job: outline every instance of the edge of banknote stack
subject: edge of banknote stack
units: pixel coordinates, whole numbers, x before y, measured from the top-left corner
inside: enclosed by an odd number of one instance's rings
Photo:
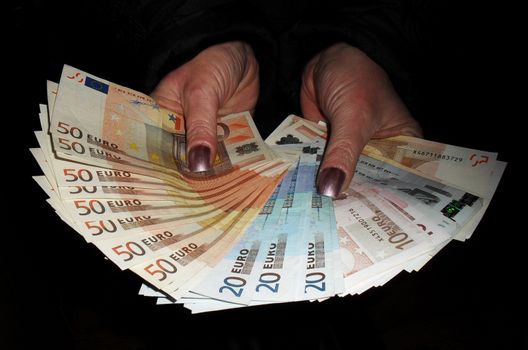
[[[330,297],[361,293],[373,287],[380,286],[402,271],[417,271],[453,239],[463,241],[470,238],[487,208],[507,164],[497,160],[497,154],[401,136],[369,142],[360,158],[353,181],[339,201],[318,195],[315,187],[317,171],[325,148],[326,127],[293,115],[288,116],[266,140],[262,140],[248,112],[234,114],[218,119],[218,154],[210,171],[199,173],[190,173],[186,158],[185,123],[183,116],[163,108],[148,96],[65,65],[59,84],[48,82],[48,105],[41,105],[39,116],[42,130],[35,132],[40,148],[30,149],[45,175],[33,177],[49,197],[48,201],[59,217],[121,269],[129,269],[145,280],[139,294],[157,298],[157,304],[180,303],[194,313],[301,300],[322,301]]]

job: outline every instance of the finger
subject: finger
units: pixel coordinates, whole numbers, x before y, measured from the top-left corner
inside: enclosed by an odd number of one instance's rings
[[[317,100],[317,94],[314,82],[313,75],[313,71],[315,64],[316,59],[314,59],[308,63],[303,73],[300,95],[301,110],[304,118],[314,122],[325,121],[324,115],[320,109]]]
[[[302,114],[304,118],[313,122],[317,123],[320,121],[326,121],[325,117],[319,108],[317,103],[309,96],[305,94],[301,93],[300,101],[301,103],[301,108]]]
[[[161,106],[168,109],[179,113],[183,113],[181,99],[181,82],[184,81],[185,76],[183,69],[176,69],[165,76],[157,85],[150,95]]]
[[[318,191],[321,195],[337,198],[348,186],[353,176],[357,162],[362,150],[370,138],[374,131],[373,126],[356,111],[350,110],[329,117],[331,124],[330,134],[323,160],[320,167],[317,185]]]
[[[383,129],[376,132],[372,137],[373,138],[378,139],[401,135],[414,137],[419,138],[423,138],[423,132],[420,126],[416,120],[409,116],[409,117],[401,123],[392,127]]]
[[[192,82],[184,89],[183,98],[183,110],[186,120],[186,131],[188,162],[190,170],[194,172],[203,171],[210,169],[217,150],[217,117],[219,102],[218,94],[211,84],[201,84],[198,82]]]

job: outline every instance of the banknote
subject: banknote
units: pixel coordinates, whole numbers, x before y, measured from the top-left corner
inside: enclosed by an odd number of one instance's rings
[[[330,198],[318,196],[314,191],[310,195],[310,201],[295,201],[295,192],[291,190],[296,187],[298,181],[314,190],[315,165],[320,158],[322,150],[317,154],[317,145],[310,147],[299,147],[296,153],[310,159],[301,160],[297,167],[291,168],[289,173],[282,181],[246,234],[233,249],[191,292],[200,294],[198,299],[192,298],[198,294],[187,295],[179,300],[195,312],[206,304],[209,311],[243,306],[254,306],[264,303],[314,299],[334,295],[343,291],[343,282],[339,258],[339,248],[335,231],[335,221]],[[281,270],[288,259],[287,249],[288,241],[279,244],[275,243],[276,235],[274,231],[280,230],[280,219],[285,210],[292,211],[292,206],[306,205],[300,220],[301,236],[296,251],[300,258],[299,273],[288,273],[290,269]],[[271,300],[261,301],[257,300],[262,289],[277,295]],[[306,180],[299,179],[299,172],[306,174]],[[208,295],[210,299],[203,299],[202,295]]]
[[[273,247],[269,242],[278,223],[278,215],[271,215],[279,210],[286,198],[284,188],[289,188],[293,175],[298,167],[294,167],[282,180],[238,243],[233,248],[212,270],[207,278],[193,288],[193,292],[210,298],[243,305],[249,305],[255,290],[268,286],[263,281],[266,276],[261,277],[260,269],[266,259],[270,264],[270,258],[265,255],[276,256],[277,249],[266,250],[265,247]]]
[[[413,169],[421,173],[450,184],[455,185],[468,191],[484,197],[489,197],[489,184],[497,157],[497,153],[482,151],[444,144],[407,136],[399,136],[386,139],[372,139],[363,150],[363,154],[397,166],[400,164],[409,169]]]
[[[359,160],[353,180],[354,189],[374,189],[404,215],[418,224],[427,235],[432,235],[436,232],[442,231],[451,234],[458,232],[484,204],[482,198],[458,188],[424,178],[389,164],[362,155]]]
[[[202,221],[191,221],[184,225],[170,226],[164,229],[154,230],[144,230],[138,233],[97,241],[93,243],[121,268],[132,268],[141,263],[162,255],[160,264],[170,264],[175,263],[174,259],[187,250],[192,255],[177,263],[187,265],[192,258],[196,258],[205,250],[209,249],[213,243],[217,245],[219,239],[230,230],[235,231],[236,220],[249,220],[250,215],[248,205],[259,192],[247,198],[246,202],[241,203],[230,212]],[[120,253],[124,250],[128,253]]]
[[[308,147],[303,147],[303,152],[300,157],[301,172],[308,174],[306,178],[311,187],[311,200],[309,208],[301,226],[303,232],[302,245],[305,250],[305,257],[304,272],[297,284],[297,300],[309,300],[326,298],[343,292],[342,266],[340,257],[336,223],[336,219],[331,198],[319,195],[315,186],[317,172],[325,149],[324,140],[318,138],[311,142]]]
[[[502,161],[496,161],[489,184],[489,190],[488,195],[484,197],[481,209],[477,213],[469,222],[467,222],[457,235],[453,238],[455,239],[463,241],[471,237],[476,228],[483,217],[491,202],[493,196],[499,185],[500,180],[506,168],[507,163]]]
[[[303,167],[300,163],[293,171],[291,182],[278,196],[285,199],[272,215],[277,215],[277,226],[272,236],[265,247],[266,255],[264,261],[261,265],[262,270],[261,279],[266,287],[255,289],[252,299],[262,301],[279,301],[296,300],[295,289],[296,283],[302,276],[304,260],[304,251],[301,242],[303,232],[299,229],[308,210],[311,198],[312,183],[309,179],[311,174],[303,171]]]
[[[327,133],[326,126],[314,123],[298,116],[292,114],[285,118],[285,119],[265,140],[266,143],[270,145],[281,145],[305,143],[309,143],[318,138],[327,139]]]
[[[77,199],[66,203],[73,205],[81,212],[77,215],[96,214],[94,210],[84,203],[89,203],[96,206],[99,213],[103,210],[100,203],[97,199],[106,198],[117,199],[117,203],[128,203],[132,200],[170,200],[179,204],[180,208],[193,208],[197,211],[204,212],[208,206],[203,200],[207,200],[218,208],[230,203],[238,197],[244,195],[244,191],[238,189],[242,182],[247,186],[243,188],[258,188],[258,184],[266,186],[265,182],[256,176],[255,172],[236,173],[232,172],[222,178],[222,182],[218,179],[202,181],[198,181],[191,179],[184,183],[170,179],[161,180],[155,177],[144,176],[132,173],[126,170],[102,168],[74,162],[57,159],[49,150],[43,154],[48,155],[47,160],[53,166],[55,178],[48,173],[48,177],[54,179],[60,185],[68,185],[68,187],[59,186],[58,191],[62,199]],[[268,173],[280,173],[280,161],[270,165],[264,165],[258,168],[260,175]],[[37,135],[42,149],[50,148],[46,141],[41,135]],[[189,191],[197,182],[200,186],[201,191]],[[107,226],[114,227],[114,222],[107,217]],[[83,221],[84,226],[93,224]],[[146,222],[153,222],[151,218]],[[156,212],[160,221],[159,216],[160,212]],[[93,186],[104,184],[106,186]],[[42,164],[42,159],[37,159]],[[210,187],[213,182],[215,187]],[[111,201],[113,205],[116,201]],[[121,218],[124,213],[120,213]]]
[[[177,298],[191,290],[199,281],[205,278],[210,268],[219,263],[222,258],[234,245],[241,236],[247,229],[258,214],[259,211],[272,193],[277,184],[276,183],[265,189],[263,193],[259,194],[254,198],[248,197],[248,202],[237,217],[233,219],[228,228],[224,229],[221,241],[216,238],[214,246],[208,246],[208,250],[203,255],[199,257],[199,261],[194,260],[203,266],[201,268],[208,267],[199,275],[195,272],[191,270],[187,270],[184,278],[186,283],[183,289],[174,284],[168,286],[166,290],[170,289],[169,293],[172,297]]]
[[[298,156],[305,155],[304,159],[299,158],[298,165],[290,170],[241,241],[205,279],[191,291],[216,299],[238,304],[253,305],[263,299],[272,302],[315,299],[334,295],[342,290],[342,277],[339,269],[337,235],[333,234],[335,230],[335,220],[330,198],[323,198],[315,193],[314,180],[317,167],[316,159],[320,159],[321,152],[310,152],[317,147],[309,147],[303,151],[301,146],[297,151]],[[291,224],[301,226],[298,242],[291,241],[289,235],[281,232],[292,232]],[[310,194],[299,200],[294,197],[306,192]]]
[[[42,129],[34,133],[39,147],[29,149],[44,174],[33,178],[48,196],[47,202],[60,219],[101,251],[108,260],[123,270],[129,269],[145,282],[139,294],[158,298],[157,304],[180,304],[195,313],[305,300],[325,302],[330,297],[357,294],[382,285],[403,271],[417,271],[453,239],[465,240],[470,237],[486,211],[507,164],[496,159],[498,154],[403,136],[370,140],[358,160],[352,181],[339,200],[319,195],[316,190],[315,181],[329,135],[325,123],[315,123],[291,114],[263,141],[248,111],[219,118],[217,123],[218,151],[211,170],[198,173],[189,171],[184,116],[163,108],[147,95],[69,66],[64,66],[59,84],[47,81],[47,105],[40,103],[38,120]]]
[[[91,75],[73,67],[64,66],[50,125],[50,131],[54,137],[54,142],[57,151],[86,158],[87,149],[83,146],[96,145],[117,154],[125,155],[194,177],[198,175],[189,171],[186,155],[185,124],[183,116],[160,106],[149,96]],[[263,161],[273,160],[273,155],[261,139],[257,129],[248,113],[239,113],[221,119],[218,124],[218,149],[213,168],[199,175],[206,176],[223,173],[234,167],[239,168],[247,167]]]
[[[229,270],[225,278],[219,281],[218,291],[222,294],[219,299],[241,303],[264,293],[272,295],[268,298],[287,300],[292,291],[281,287],[286,283],[291,283],[291,275],[296,273],[288,269],[284,269],[285,264],[292,264],[299,259],[299,256],[288,255],[288,249],[295,248],[296,240],[290,241],[292,248],[288,248],[288,236],[285,232],[284,222],[291,224],[297,223],[301,213],[293,206],[298,167],[294,167],[285,178],[279,189],[275,191],[271,201],[262,209],[260,217],[260,224],[264,223],[268,230],[261,232],[257,239],[253,239],[251,245],[257,254],[252,267],[248,264],[245,271],[249,272],[249,276],[244,276]],[[204,290],[203,286],[197,286],[196,290],[210,294],[210,286],[215,284],[208,283],[209,292]],[[257,245],[252,245],[257,243],[260,251],[256,252]],[[211,282],[217,280],[216,275]],[[253,228],[258,230],[258,225]],[[269,204],[273,202],[273,208]],[[234,264],[236,270],[238,264]],[[236,296],[240,293],[240,298]],[[276,230],[284,230],[279,232]]]
[[[442,182],[436,182],[428,177],[424,177],[370,157],[362,156],[358,163],[356,174],[346,199],[335,201],[333,206],[336,212],[337,232],[336,241],[339,246],[341,271],[334,276],[344,284],[341,295],[361,293],[373,287],[382,285],[402,271],[410,271],[419,269],[440,249],[467,226],[482,209],[486,200],[470,193]],[[221,298],[206,299],[190,297],[181,301],[192,313],[237,308],[244,304],[249,307],[271,302],[253,300],[245,303],[227,302]],[[296,154],[295,144],[302,149],[305,145],[292,143],[287,151],[290,156]],[[162,298],[159,302],[166,303],[171,301]],[[312,208],[317,206],[312,199]]]
[[[373,285],[365,282],[370,279],[372,283],[380,283],[380,276],[391,270],[392,274],[405,269],[410,270],[417,269],[440,249],[459,232],[478,212],[483,204],[483,199],[463,191],[416,175],[382,162],[362,156],[351,185],[346,192],[348,197],[341,201],[337,201],[335,207],[342,247],[343,261],[348,270],[353,272],[350,276],[345,278],[345,287],[350,292],[358,292]]]
[[[490,197],[490,183],[496,163],[497,153],[465,148],[407,136],[398,136],[384,139],[371,139],[363,149],[362,154],[405,169],[410,172],[459,187],[483,197]],[[326,126],[320,123],[318,124],[294,115],[289,115],[266,140],[270,145],[309,142],[317,137],[326,138],[327,134]]]
[[[360,286],[367,283],[371,279],[408,261],[429,251],[435,247],[430,238],[423,234],[414,226],[401,219],[396,211],[381,200],[373,193],[366,195],[350,190],[348,199],[340,207],[336,207],[336,214],[338,218],[338,230],[341,252],[341,260],[343,265],[345,286],[345,293],[354,294]]]
[[[482,197],[484,205],[480,210],[454,239],[462,240],[472,234],[487,208],[504,170],[505,163],[494,160],[497,154],[488,152],[441,144],[426,140],[403,136],[379,140],[371,140],[363,150],[363,154],[404,169],[420,176],[424,176],[437,181],[451,184],[456,187],[465,189]],[[293,115],[289,115],[265,141],[273,144],[280,140],[279,144],[289,140],[295,143],[299,140],[309,136],[313,139],[315,131],[326,132],[326,127],[321,124],[317,124]],[[459,154],[458,159],[474,159],[479,153],[483,158],[481,162],[466,162],[465,166],[460,164],[452,165],[454,158],[446,155],[441,155],[442,150],[454,150],[453,154]],[[416,151],[414,162],[402,154],[413,155]],[[413,144],[414,148],[405,150],[407,144]],[[304,132],[296,131],[309,128],[312,132]],[[435,151],[436,156],[432,156]],[[450,170],[443,171],[446,168]]]
[[[237,188],[235,183],[228,191],[224,191],[222,196],[217,196],[218,200],[208,204],[201,198],[189,198],[185,201],[179,200],[176,193],[172,195],[166,195],[167,199],[173,199],[169,202],[165,201],[151,201],[147,204],[138,197],[123,200],[122,195],[114,200],[105,200],[96,190],[84,188],[98,199],[86,199],[87,195],[82,195],[82,191],[76,189],[75,193],[81,193],[81,199],[73,200],[64,200],[64,194],[61,201],[55,201],[61,204],[61,211],[75,217],[77,222],[77,229],[88,241],[92,241],[107,238],[107,234],[115,236],[121,233],[129,234],[164,227],[168,227],[177,223],[181,225],[190,222],[210,221],[212,217],[220,217],[238,204],[237,199],[259,187],[249,186],[245,190]],[[260,181],[259,186],[266,186],[266,181]],[[111,192],[111,188],[102,188],[106,192]],[[160,192],[167,192],[162,190],[152,190]],[[130,194],[132,188],[127,188]]]

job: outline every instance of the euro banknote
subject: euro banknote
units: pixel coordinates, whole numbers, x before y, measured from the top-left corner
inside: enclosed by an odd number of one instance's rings
[[[47,82],[48,102],[40,105],[39,123],[42,129],[34,132],[39,146],[30,149],[43,174],[33,178],[49,197],[47,201],[58,217],[121,269],[133,271],[143,283],[140,294],[157,298],[157,304],[182,304],[194,313],[299,301],[323,301],[334,296],[357,294],[382,285],[401,272],[418,270],[453,239],[466,240],[471,236],[487,209],[506,166],[494,153],[404,136],[370,140],[359,158],[351,184],[337,200],[317,194],[315,183],[329,133],[324,122],[315,123],[291,114],[263,141],[248,111],[217,118],[218,151],[211,171],[192,173],[188,166],[184,116],[164,108],[149,96],[70,66],[65,65],[59,83]]]

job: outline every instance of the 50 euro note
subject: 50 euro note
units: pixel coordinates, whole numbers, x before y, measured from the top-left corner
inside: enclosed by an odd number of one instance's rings
[[[72,220],[72,213],[66,209],[65,202],[57,197],[50,203],[67,222],[101,250],[109,258],[121,268],[131,268],[139,263],[146,262],[160,255],[178,256],[182,252],[198,250],[203,251],[214,245],[209,244],[215,236],[222,236],[224,228],[233,226],[233,220],[239,217],[241,211],[247,211],[247,201],[252,200],[254,205],[258,200],[258,196],[262,191],[256,188],[246,190],[251,195],[244,197],[244,202],[233,205],[223,211],[216,211],[216,215],[202,216],[190,212],[190,218],[179,218],[174,216],[178,211],[171,216],[138,216],[131,218],[111,219],[107,216],[100,220],[88,220],[87,228],[91,230],[92,237],[87,237],[85,232],[79,229],[79,219]],[[98,211],[102,211],[100,206],[94,202],[80,201],[76,206],[83,214],[91,209],[90,204]],[[262,186],[273,185],[269,183],[262,183]],[[53,191],[49,191],[50,196],[55,196]],[[245,195],[244,191],[239,191],[241,196]],[[166,228],[159,229],[160,224]],[[161,260],[155,260],[162,264]],[[197,255],[197,251],[192,254]]]
[[[151,201],[144,199],[146,190],[140,191],[137,197],[139,188],[133,191],[134,196],[127,197],[121,192],[126,190],[119,187],[113,199],[105,199],[103,194],[97,192],[98,188],[94,187],[87,189],[71,187],[77,193],[88,192],[91,196],[81,194],[74,200],[58,199],[63,212],[73,219],[76,224],[76,229],[88,242],[92,242],[110,237],[117,237],[172,226],[209,221],[213,218],[220,218],[243,202],[247,196],[264,188],[275,181],[272,177],[265,177],[254,183],[248,182],[250,186],[237,187],[238,184],[228,185],[208,197],[204,195],[196,197],[183,197],[180,192],[167,195],[164,201],[157,200]],[[112,192],[112,188],[101,188],[106,192]],[[59,191],[65,188],[60,186]],[[128,191],[132,191],[129,187]]]
[[[233,220],[237,219],[246,208],[249,200],[258,201],[254,198],[266,191],[257,189],[240,202],[236,202],[223,210],[216,210],[206,215],[197,215],[192,212],[186,217],[173,217],[177,210],[172,215],[162,216],[146,215],[120,219],[89,220],[88,228],[95,230],[92,237],[84,237],[98,248],[112,261],[122,269],[127,269],[139,264],[147,262],[161,255],[176,257],[186,252],[196,255],[213,245],[207,243],[213,241],[215,237],[221,237],[225,228],[233,224]],[[75,223],[74,228],[84,234],[79,228],[79,221],[69,219]],[[86,208],[87,204],[83,203],[81,207]]]
[[[86,164],[86,159],[67,154],[65,159],[61,159],[57,153],[53,151],[53,147],[49,133],[49,120],[47,110],[41,104],[41,111],[39,115],[42,131],[35,131],[35,135],[42,151],[45,160],[41,157],[37,158],[37,162],[42,166],[45,161],[53,172],[54,181],[60,186],[126,186],[132,181],[144,188],[150,188],[161,189],[169,187],[183,188],[188,184],[177,176],[172,176],[142,167],[136,162],[127,161],[120,155],[95,145],[89,145],[65,136],[60,138],[61,148],[71,148],[77,153],[88,153],[92,159],[90,160],[94,165]],[[54,94],[49,94],[49,86],[48,87],[48,97],[50,102],[54,102]],[[138,169],[142,174],[135,173]],[[100,165],[110,165],[104,168]],[[54,83],[48,82],[49,85]]]
[[[191,222],[185,225],[179,225],[161,230],[146,231],[136,234],[93,242],[96,246],[121,268],[130,268],[150,282],[158,287],[174,282],[182,273],[185,269],[189,269],[191,265],[196,265],[194,259],[201,259],[213,247],[221,242],[233,229],[244,214],[244,209],[241,204],[241,207],[221,217],[199,222]]]
[[[258,175],[255,171],[232,172],[218,179],[212,179],[206,182],[215,186],[203,186],[203,180],[199,180],[202,189],[198,194],[188,182],[192,184],[193,180],[186,182],[176,181],[169,177],[159,178],[152,176],[146,176],[118,168],[108,169],[75,162],[58,159],[52,153],[49,145],[49,141],[42,132],[35,132],[42,150],[34,149],[32,152],[49,180],[59,186],[59,193],[63,199],[112,198],[130,200],[142,199],[147,200],[175,200],[180,199],[185,204],[203,199],[214,203],[215,194],[221,196],[218,200],[224,200],[226,196],[236,194],[237,185],[252,186],[251,181],[260,181],[259,176],[272,176],[280,171],[281,161],[261,166]],[[231,190],[231,194],[226,191],[226,184]],[[43,123],[43,128],[47,124]]]
[[[63,199],[70,198],[70,193],[75,200],[62,202],[62,206],[80,222],[81,226],[80,231],[87,237],[86,227],[92,229],[94,222],[103,222],[91,220],[99,218],[104,219],[105,225],[101,224],[95,230],[98,236],[101,228],[108,228],[114,233],[118,231],[116,222],[126,221],[126,226],[131,226],[128,220],[138,217],[146,220],[141,220],[141,226],[157,222],[166,224],[173,222],[174,218],[163,218],[159,215],[169,216],[178,212],[197,219],[206,212],[212,213],[216,209],[221,209],[245,193],[241,190],[237,187],[243,182],[246,193],[249,188],[256,188],[256,184],[252,184],[250,180],[258,180],[263,185],[262,179],[257,179],[249,173],[241,174],[236,178],[237,181],[227,182],[212,191],[202,191],[199,196],[185,196],[185,192],[168,191],[161,189],[144,190],[126,186],[111,186],[97,187],[84,185],[91,184],[95,174],[99,176],[116,175],[133,180],[138,178],[129,173],[91,167],[87,167],[81,164],[66,162],[55,159],[50,159],[52,164],[62,163],[62,180],[57,181],[55,174],[50,173],[49,164],[43,157],[44,152],[40,149],[33,149],[32,152],[51,183],[68,184],[72,185],[77,184],[82,186],[58,187],[59,193]],[[153,208],[163,208],[163,204],[152,203],[147,207],[143,204],[138,205],[142,199],[171,200],[170,209],[167,208],[161,211]],[[134,184],[144,186],[147,181],[135,183],[131,182],[126,185]],[[150,178],[148,185],[157,183],[155,178]],[[108,195],[115,200],[101,200]],[[119,213],[115,213],[117,206],[121,207]],[[76,164],[82,168],[75,168]],[[40,136],[39,143],[43,142]],[[61,191],[68,189],[66,193]],[[173,190],[176,188],[168,186]]]
[[[139,92],[112,83],[69,66],[65,65],[62,74],[51,120],[50,131],[54,137],[55,148],[58,152],[88,158],[85,153],[76,152],[72,142],[78,142],[84,145],[97,145],[118,154],[125,155],[159,167],[196,177],[197,175],[189,171],[186,155],[185,122],[182,115],[159,106],[152,98]],[[250,167],[263,161],[271,161],[274,157],[261,138],[249,114],[245,112],[221,118],[218,124],[218,151],[212,170],[200,173],[203,177],[222,173],[230,169]],[[72,143],[60,141],[68,138]]]
[[[145,230],[141,232],[120,237],[109,238],[92,242],[121,268],[130,268],[150,260],[162,254],[166,260],[159,260],[158,264],[170,266],[177,262],[185,264],[193,257],[197,257],[213,245],[227,233],[223,230],[232,230],[237,220],[247,220],[248,215],[246,205],[255,204],[259,195],[265,195],[266,190],[258,191],[251,194],[235,207],[217,216],[204,220],[191,221],[183,225],[178,225],[156,230]],[[178,257],[186,252],[192,255],[179,262]],[[118,249],[127,253],[119,253]]]
[[[142,215],[127,212],[123,215],[108,214],[96,219],[91,219],[75,217],[78,224],[78,231],[88,240],[101,239],[108,236],[127,235],[147,230],[156,229],[178,225],[206,222],[213,219],[222,217],[235,210],[245,203],[247,198],[271,183],[262,182],[260,187],[246,188],[242,190],[235,191],[237,195],[223,197],[222,201],[213,203],[215,205],[203,205],[199,207],[193,205],[189,206],[181,205],[177,207],[177,210],[171,210],[166,213],[158,211],[151,211]],[[71,204],[75,207],[84,206],[80,210],[86,212],[91,209],[90,204],[95,208],[95,204],[94,200],[85,202],[78,200]]]
[[[35,132],[36,136],[41,148],[32,148],[31,152],[45,175],[55,188],[59,188],[59,194],[63,199],[83,198],[83,193],[88,196],[99,198],[103,198],[108,197],[104,194],[111,191],[102,191],[108,188],[129,190],[123,192],[127,194],[131,193],[135,185],[142,189],[150,189],[153,196],[165,194],[169,191],[174,191],[183,187],[171,181],[165,181],[159,178],[147,176],[116,168],[112,169],[98,167],[76,162],[59,159],[54,156],[45,145],[45,135],[41,132]],[[185,189],[186,193],[190,190]],[[100,188],[99,192],[96,188]]]
[[[76,186],[81,184],[85,186],[127,186],[119,182],[134,182],[141,184],[140,188],[153,188],[158,189],[167,186],[183,186],[187,184],[180,180],[178,174],[170,176],[148,168],[142,167],[139,161],[135,161],[131,158],[122,159],[123,156],[112,152],[107,145],[92,142],[88,144],[76,139],[75,135],[64,135],[54,143],[59,145],[61,149],[73,149],[77,155],[81,153],[88,153],[91,157],[90,162],[96,166],[87,165],[86,159],[72,155],[62,153],[63,158],[59,158],[60,152],[54,152],[54,147],[49,136],[50,118],[56,98],[59,85],[48,80],[47,84],[48,98],[48,106],[42,104],[39,118],[41,123],[42,131],[34,131],[47,162],[60,186]],[[141,174],[134,173],[134,170],[140,170]],[[41,159],[37,160],[42,167]],[[75,131],[83,133],[80,129]],[[124,166],[119,168],[120,163]],[[102,168],[101,165],[108,165]]]
[[[161,169],[159,165],[149,163],[145,161],[139,161],[129,156],[104,149],[98,146],[89,145],[80,141],[73,141],[67,137],[57,137],[53,135],[57,142],[65,144],[64,148],[69,148],[69,152],[60,154],[70,162],[83,163],[87,162],[96,166],[113,169],[116,171],[135,173],[152,177],[157,177],[171,185],[185,191],[192,192],[201,192],[210,190],[216,186],[219,186],[228,182],[238,181],[249,173],[253,176],[278,176],[283,170],[284,161],[279,159],[272,161],[258,162],[244,169],[222,169],[226,173],[216,174],[201,174],[208,177],[200,177],[188,176],[182,177],[182,173],[174,169]],[[275,171],[270,171],[271,167]]]
[[[40,154],[41,166],[48,170],[46,174],[57,187],[50,193],[55,197],[49,200],[61,215],[68,218],[69,222],[89,240],[94,243],[122,268],[127,268],[149,260],[155,256],[166,254],[169,246],[183,249],[198,245],[197,241],[187,242],[195,236],[216,244],[202,245],[197,250],[205,250],[210,260],[220,251],[219,247],[227,244],[224,236],[236,241],[235,229],[230,229],[228,236],[222,229],[241,226],[241,218],[247,218],[252,209],[251,205],[260,205],[260,196],[266,193],[266,188],[273,185],[287,166],[279,162],[254,162],[248,170],[230,169],[227,174],[213,174],[208,178],[188,176],[169,180],[162,173],[160,182],[156,172],[133,173],[138,168],[135,158],[110,150],[110,143],[98,142],[94,137],[83,139],[84,129],[72,127],[67,134],[67,123],[63,122],[58,129],[66,134],[55,138],[55,148],[72,151],[53,154],[45,138],[41,137],[42,150]],[[148,244],[154,237],[167,236],[168,232],[179,239],[164,239],[163,249],[148,249]],[[234,132],[229,131],[234,139],[240,140],[247,136],[246,125],[234,123]],[[81,150],[90,148],[95,153],[105,153],[103,157],[83,158]],[[165,205],[160,201],[144,206],[145,194],[165,200]],[[65,200],[64,192],[62,198],[55,195],[65,189],[73,196],[72,201]],[[241,155],[257,152],[253,144],[247,149],[239,149]],[[126,211],[114,212],[111,207],[115,209],[118,203],[124,204],[128,203]],[[168,202],[177,203],[178,210],[162,209]],[[128,168],[114,168],[126,162],[118,162],[124,159],[129,161]],[[58,159],[57,154],[68,155],[68,159]],[[168,173],[179,173],[179,169],[169,169]],[[134,180],[126,183],[121,182],[124,177]],[[110,194],[110,200],[102,199],[106,194]],[[115,182],[105,182],[109,176]],[[140,212],[129,211],[130,206]],[[118,161],[112,162],[107,160],[112,157]],[[59,106],[60,93],[55,106]],[[41,118],[41,123],[45,126],[45,118]],[[58,113],[55,107],[52,118]],[[114,186],[94,186],[103,184]],[[130,199],[127,195],[137,196]],[[61,85],[58,91],[64,91]],[[215,240],[215,236],[224,238]]]
[[[172,297],[177,298],[191,290],[222,258],[234,245],[249,226],[258,213],[258,211],[267,200],[273,191],[277,183],[267,187],[263,192],[250,195],[237,211],[233,211],[228,214],[234,216],[230,219],[225,221],[225,226],[221,228],[219,235],[208,235],[209,241],[183,258],[169,255],[160,258],[156,260],[154,265],[150,264],[144,265],[140,264],[130,268],[159,289],[161,289]],[[165,272],[170,274],[170,278],[166,281],[158,274],[155,278],[152,273],[152,266],[162,269],[165,263],[171,263],[167,266],[176,267]],[[199,273],[205,268],[205,273]]]

